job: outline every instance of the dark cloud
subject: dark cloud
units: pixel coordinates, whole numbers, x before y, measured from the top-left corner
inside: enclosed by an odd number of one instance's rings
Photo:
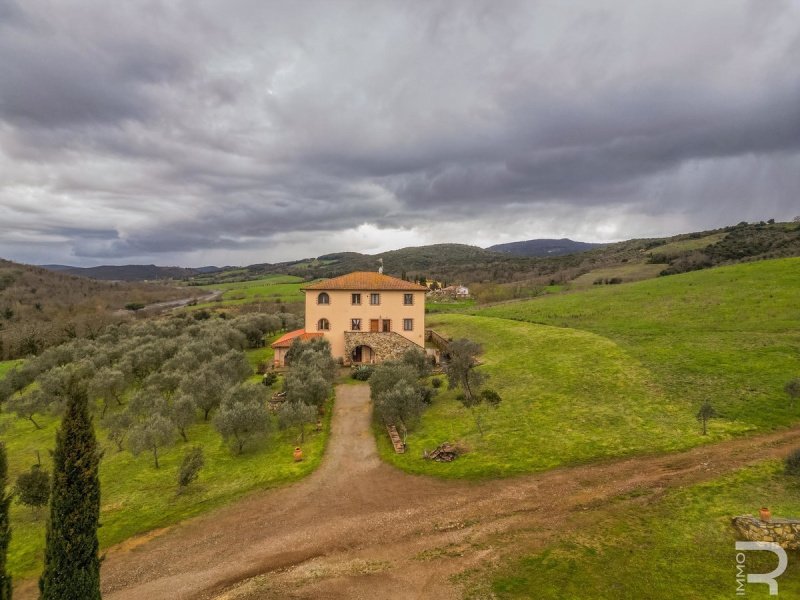
[[[562,236],[602,239],[662,234],[755,219],[794,216],[800,168],[800,7],[791,1],[716,1],[678,6],[671,2],[588,1],[564,5],[542,2],[264,2],[260,1],[115,3],[0,0],[0,256],[48,262],[55,251],[75,262],[263,262],[340,249],[368,250],[394,243],[448,240],[487,243],[515,237]]]

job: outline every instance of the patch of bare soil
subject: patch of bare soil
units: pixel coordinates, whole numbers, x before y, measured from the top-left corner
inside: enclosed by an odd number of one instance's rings
[[[800,428],[693,449],[679,454],[635,458],[562,469],[519,478],[478,483],[443,481],[405,474],[379,461],[370,426],[369,387],[348,385],[338,387],[329,448],[321,467],[307,479],[284,488],[255,493],[229,506],[185,522],[141,544],[123,544],[110,550],[102,568],[103,596],[109,600],[200,599],[245,600],[260,598],[391,599],[458,598],[461,594],[459,575],[492,564],[513,546],[534,550],[617,498],[635,490],[660,490],[710,479],[750,463],[785,454],[789,447],[800,443]]]

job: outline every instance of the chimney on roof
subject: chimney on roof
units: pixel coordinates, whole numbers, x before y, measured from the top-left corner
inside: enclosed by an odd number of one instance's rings
[[[378,272],[379,274],[383,274],[383,259],[379,257],[378,262],[380,263],[380,267],[378,268]]]

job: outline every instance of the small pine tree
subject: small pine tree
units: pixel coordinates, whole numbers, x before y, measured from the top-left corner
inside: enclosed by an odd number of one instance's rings
[[[6,493],[7,481],[7,462],[5,445],[0,441],[0,600],[11,600],[12,596],[12,581],[6,570],[7,556],[8,549],[11,537],[11,532],[9,520],[9,511],[11,500],[11,495]]]
[[[100,456],[89,411],[86,391],[70,385],[64,417],[56,436],[56,443],[53,455],[53,478],[49,518],[47,524],[44,569],[39,582],[41,600],[62,600],[66,599],[101,600],[97,530],[99,522],[100,490],[98,475]]]

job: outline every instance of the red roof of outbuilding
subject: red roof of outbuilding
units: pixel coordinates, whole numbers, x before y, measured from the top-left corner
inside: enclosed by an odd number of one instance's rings
[[[427,291],[426,287],[412,282],[375,272],[355,272],[307,285],[302,289],[309,290],[394,290],[417,291]]]
[[[298,338],[303,341],[322,336],[322,333],[311,332],[307,332],[303,329],[299,329],[285,334],[271,344],[271,348],[290,347],[294,339]]]

